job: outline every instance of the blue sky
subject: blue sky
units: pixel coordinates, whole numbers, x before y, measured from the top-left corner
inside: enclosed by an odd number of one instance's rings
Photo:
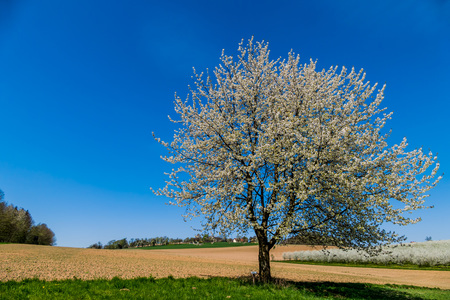
[[[184,97],[191,82],[192,67],[201,70],[218,66],[221,51],[234,55],[240,39],[268,40],[273,58],[285,57],[292,48],[306,63],[310,58],[318,59],[319,68],[327,68],[333,65],[362,68],[367,72],[367,80],[387,85],[384,105],[395,114],[386,127],[392,128],[391,144],[399,143],[405,135],[410,143],[410,150],[419,147],[438,153],[442,173],[449,169],[450,161],[449,117],[450,101],[450,0],[353,1],[20,1],[0,1],[0,188],[6,193],[6,201],[29,210],[35,221],[45,223],[55,232],[58,246],[85,247],[98,241],[105,243],[112,239],[161,236],[184,237],[195,235],[198,221],[185,223],[181,216],[183,209],[165,205],[168,199],[154,196],[148,187],[163,187],[165,178],[163,172],[173,168],[159,158],[166,152],[151,136],[152,131],[165,140],[171,140],[175,128],[167,119],[168,114],[174,116],[173,101],[175,92]],[[446,175],[428,199],[434,209],[419,212],[424,221],[416,225],[395,228],[399,233],[407,235],[409,240],[423,241],[427,235],[436,239],[450,239],[449,196],[450,182]]]

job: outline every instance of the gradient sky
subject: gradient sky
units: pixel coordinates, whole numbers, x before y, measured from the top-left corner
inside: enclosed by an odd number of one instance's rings
[[[7,202],[29,210],[36,222],[45,223],[55,232],[58,246],[85,247],[98,241],[105,243],[112,239],[161,236],[178,237],[195,236],[199,221],[185,223],[181,216],[183,209],[166,205],[167,199],[153,195],[149,187],[158,188],[164,186],[164,172],[173,168],[159,158],[166,152],[152,137],[151,132],[170,142],[175,127],[168,121],[167,115],[175,116],[173,101],[175,91],[184,99],[191,80],[192,67],[201,70],[217,66],[222,49],[235,56],[239,41],[252,37],[269,42],[272,58],[284,57],[292,49],[301,56],[302,62],[317,58],[319,69],[333,65],[362,68],[367,72],[367,80],[387,85],[384,105],[395,114],[386,127],[393,129],[390,144],[399,143],[405,135],[410,143],[409,150],[420,147],[438,153],[442,174],[450,167],[450,0],[351,1],[110,1],[32,1],[0,0],[0,187],[5,193]],[[405,227],[387,227],[407,236],[410,241],[423,241],[427,235],[435,240],[450,239],[450,181],[446,175],[430,195],[428,203],[436,208],[418,213],[424,218],[421,223]]]

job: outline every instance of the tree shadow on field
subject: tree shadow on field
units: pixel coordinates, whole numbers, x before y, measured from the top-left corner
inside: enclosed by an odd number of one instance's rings
[[[278,278],[274,278],[272,283],[279,287],[279,288],[288,287],[294,288],[316,297],[329,297],[337,299],[379,299],[402,300],[406,299],[411,300],[423,300],[425,298],[405,292],[406,289],[429,289],[411,286],[399,285],[392,285],[388,284],[384,285],[380,285],[364,283],[348,283],[326,282],[299,282],[289,281]],[[248,284],[252,284],[252,281],[250,277],[240,277]],[[257,283],[258,285],[262,283]]]
[[[409,286],[398,286],[386,285],[380,286],[371,284],[357,283],[347,283],[325,282],[288,282],[289,285],[306,292],[314,294],[315,296],[328,297],[332,297],[338,299],[382,299],[401,300],[406,299],[421,300],[422,298],[408,293],[398,289],[399,288],[405,289]]]

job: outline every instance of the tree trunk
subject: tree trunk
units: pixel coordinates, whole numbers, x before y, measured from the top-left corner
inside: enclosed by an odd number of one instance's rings
[[[260,239],[259,244],[259,257],[258,255],[259,263],[259,274],[260,280],[264,283],[271,282],[270,258],[269,254],[270,250],[269,245],[266,240],[262,241]]]

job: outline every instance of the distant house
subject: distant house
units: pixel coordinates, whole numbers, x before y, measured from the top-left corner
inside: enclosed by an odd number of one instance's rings
[[[233,240],[233,243],[237,243],[237,241],[235,237]]]

